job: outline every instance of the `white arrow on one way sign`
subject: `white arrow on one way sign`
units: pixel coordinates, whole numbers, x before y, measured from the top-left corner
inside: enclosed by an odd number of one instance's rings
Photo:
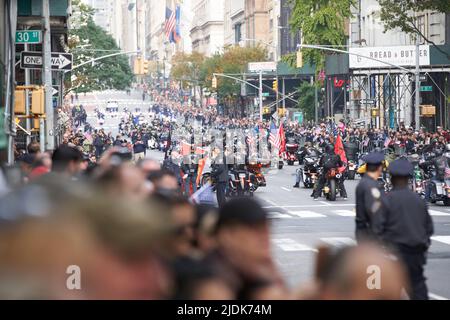
[[[64,55],[59,55],[59,57],[57,58],[52,58],[52,64],[53,66],[57,66],[60,70],[61,69],[70,64],[71,64],[71,60],[67,59]]]

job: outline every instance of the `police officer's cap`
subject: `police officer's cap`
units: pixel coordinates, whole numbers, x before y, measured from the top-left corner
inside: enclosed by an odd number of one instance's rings
[[[392,176],[399,176],[403,177],[412,176],[414,171],[414,167],[413,166],[408,160],[404,158],[401,158],[396,160],[389,165],[389,171]]]
[[[364,162],[365,162],[370,165],[379,165],[384,161],[384,157],[383,153],[377,152],[373,152],[368,154],[364,157]]]

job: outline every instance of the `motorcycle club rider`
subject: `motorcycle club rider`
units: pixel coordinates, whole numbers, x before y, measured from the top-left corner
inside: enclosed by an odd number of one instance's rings
[[[323,188],[324,188],[326,181],[326,175],[329,170],[333,168],[338,168],[344,166],[344,164],[341,159],[340,156],[335,154],[333,145],[328,143],[325,147],[325,152],[322,156],[318,164],[324,169],[320,175],[317,183],[313,192],[314,200],[318,200],[318,198],[321,194]],[[337,180],[341,194],[341,196],[346,200],[347,198],[347,193],[344,184],[344,180],[341,174],[341,178]]]
[[[435,175],[431,179],[431,181],[438,182],[444,182],[445,179],[450,179],[449,173],[450,169],[450,144],[447,144],[445,148],[445,153],[442,153],[441,148],[435,148],[437,156],[433,159],[422,163],[419,165],[424,168],[431,165],[435,168]],[[425,198],[426,202],[430,202],[433,185],[432,183],[428,183],[426,187]]]

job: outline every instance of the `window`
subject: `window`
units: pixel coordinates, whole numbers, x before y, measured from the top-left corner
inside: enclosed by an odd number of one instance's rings
[[[242,29],[242,25],[241,23],[237,23],[234,27],[235,31],[235,43],[238,44],[242,39],[242,32],[241,27]]]
[[[425,22],[425,15],[422,15],[417,17],[417,27],[420,31],[425,37],[428,37],[427,30]],[[420,43],[423,44],[425,43],[425,41],[422,36],[421,38],[420,36]]]

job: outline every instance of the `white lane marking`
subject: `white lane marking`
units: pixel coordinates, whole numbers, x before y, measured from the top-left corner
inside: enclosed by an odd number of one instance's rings
[[[431,237],[432,240],[436,241],[450,245],[450,236],[435,236]]]
[[[352,238],[348,237],[329,237],[325,238],[320,238],[320,240],[324,242],[333,246],[351,246],[356,245],[356,241]]]
[[[293,218],[293,217],[287,214],[285,214],[278,212],[268,212],[268,214],[269,218],[276,219],[280,219]]]
[[[289,211],[290,214],[297,216],[301,218],[323,218],[327,216],[322,214],[321,214],[311,211]]]
[[[321,203],[327,206],[331,206],[332,205],[324,201],[318,201]]]
[[[340,216],[347,217],[355,217],[356,215],[356,213],[352,210],[333,210],[332,212]]]
[[[280,208],[280,206],[278,206],[274,201],[267,199],[265,199],[263,200],[272,205],[272,207],[263,207],[266,208]]]
[[[282,238],[280,239],[272,239],[272,243],[280,247],[283,251],[290,252],[308,251],[317,252],[317,250],[303,244],[301,244],[292,239],[286,238]]]
[[[266,209],[275,208],[309,208],[324,207],[328,207],[331,205],[293,205],[279,206],[272,203],[271,202],[270,200],[264,200],[267,202],[272,204],[274,206],[267,206],[263,207]],[[356,205],[352,204],[334,204],[330,206],[337,207],[353,207]]]
[[[280,188],[288,192],[289,192],[293,191],[289,189],[284,187],[282,187]]]
[[[442,296],[429,292],[428,294],[429,298],[433,299],[434,300],[450,300],[447,298]]]
[[[443,211],[431,210],[430,209],[428,210],[430,215],[433,216],[450,216],[450,213],[442,212]]]

